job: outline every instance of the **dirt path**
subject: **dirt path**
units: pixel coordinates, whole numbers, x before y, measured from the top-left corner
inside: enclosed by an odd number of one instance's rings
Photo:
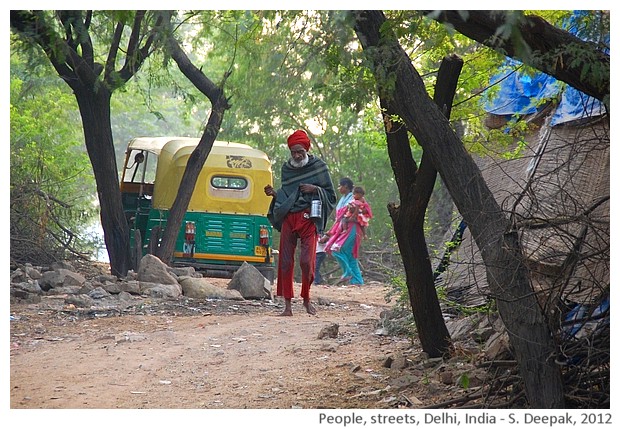
[[[11,409],[201,409],[380,408],[387,407],[386,397],[393,395],[385,390],[395,374],[383,366],[386,357],[411,346],[410,341],[376,334],[380,313],[390,306],[385,301],[386,289],[377,283],[358,287],[317,287],[312,290],[318,313],[315,317],[306,314],[300,300],[294,300],[294,317],[277,317],[282,308],[273,303],[243,302],[236,301],[205,303],[193,309],[194,313],[167,311],[117,315],[78,314],[70,309],[58,312],[44,304],[11,304],[10,403]],[[340,325],[337,338],[319,338],[320,330],[334,323]]]

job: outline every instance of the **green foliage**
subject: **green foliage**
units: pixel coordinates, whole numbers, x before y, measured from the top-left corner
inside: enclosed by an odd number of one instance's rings
[[[41,67],[33,70],[15,53],[11,58],[10,115],[10,205],[11,255],[14,260],[20,261],[41,262],[67,256],[67,252],[88,252],[92,250],[91,244],[79,234],[92,222],[97,209],[93,203],[95,193],[91,167],[88,158],[81,147],[83,143],[82,130],[73,97],[61,83],[51,78],[51,71]]]
[[[466,373],[464,373],[460,375],[457,381],[457,383],[460,387],[464,389],[468,389],[470,384],[470,378],[468,374]]]
[[[273,160],[275,180],[279,181],[279,167],[290,156],[285,138],[298,127],[308,130],[313,138],[312,152],[329,163],[334,181],[346,175],[367,189],[367,197],[375,211],[375,217],[369,230],[367,247],[376,239],[389,237],[386,204],[398,197],[385,147],[383,124],[373,97],[374,79],[360,63],[356,37],[348,23],[349,15],[338,11],[254,11],[203,11],[183,15],[178,34],[186,34],[189,54],[197,65],[209,76],[221,76],[229,70],[233,71],[224,89],[233,106],[226,114],[218,139],[249,143],[267,152]],[[157,110],[162,115],[150,123],[178,123],[179,107],[184,105],[182,117],[189,118],[184,135],[200,132],[209,107],[207,101],[171,68],[165,69],[157,64],[161,58],[154,57],[148,66],[148,79],[143,75],[134,82],[148,105],[161,106],[162,102],[173,97],[177,109]]]
[[[221,82],[226,73],[232,72],[223,88],[233,107],[226,112],[218,139],[245,142],[266,150],[277,168],[289,157],[285,137],[297,128],[308,129],[313,139],[312,152],[330,165],[334,182],[343,176],[351,177],[355,183],[364,186],[375,215],[364,247],[395,245],[386,205],[399,199],[386,149],[384,126],[375,95],[375,79],[364,65],[364,58],[347,11],[275,11],[176,11],[176,35],[194,63],[216,82]],[[523,121],[515,121],[509,134],[499,130],[490,130],[484,126],[485,114],[481,108],[481,93],[488,88],[490,76],[497,72],[505,57],[461,35],[414,10],[386,11],[389,24],[424,79],[428,92],[432,95],[439,65],[446,55],[458,54],[464,61],[451,117],[455,127],[463,129],[463,141],[469,149],[480,154],[503,152],[507,158],[517,155],[524,144],[523,134],[528,131]],[[155,52],[129,84],[115,92],[111,105],[113,134],[117,150],[117,163],[121,163],[125,145],[130,138],[141,135],[169,135],[198,136],[202,133],[210,106],[205,97],[185,79],[165,52]],[[94,42],[99,46],[106,46],[115,22],[130,22],[135,11],[100,11],[95,14],[91,25]],[[40,81],[58,82],[49,68],[41,72],[44,62],[23,45],[14,44],[28,66],[12,69],[12,75],[20,77],[28,85],[34,84],[28,75],[35,73]],[[533,12],[526,11],[507,14],[506,24],[498,30],[498,37],[517,37],[513,30],[520,17]],[[608,15],[592,14],[583,18],[585,28],[608,26]],[[539,11],[535,13],[556,24],[566,19],[570,11]],[[412,148],[416,161],[421,158],[421,148],[413,141]],[[438,220],[431,215],[428,231],[442,231],[433,224]],[[70,121],[63,121],[57,133],[68,132]],[[62,112],[76,112],[75,108],[63,104]],[[586,63],[589,57],[584,53],[575,57]],[[279,180],[279,169],[274,167],[275,181]],[[148,24],[153,15],[147,14],[144,25]],[[598,73],[592,64],[587,73]],[[46,106],[57,106],[46,100]]]

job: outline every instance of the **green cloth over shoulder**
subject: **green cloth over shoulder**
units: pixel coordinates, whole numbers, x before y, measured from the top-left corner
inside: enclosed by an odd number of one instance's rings
[[[284,163],[281,170],[281,186],[277,191],[276,197],[271,202],[267,216],[274,228],[280,232],[284,217],[290,212],[299,212],[310,208],[312,200],[318,197],[322,202],[322,217],[315,221],[318,231],[322,232],[325,228],[328,218],[336,204],[336,195],[326,162],[312,155],[308,155],[309,160],[305,166],[298,168],[293,167],[289,162]],[[312,194],[302,194],[299,189],[300,184],[311,184],[318,187],[318,193]]]

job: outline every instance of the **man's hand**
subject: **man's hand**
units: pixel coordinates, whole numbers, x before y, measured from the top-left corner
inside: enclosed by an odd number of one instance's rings
[[[301,184],[300,183],[299,188],[302,193],[313,193],[317,191],[318,190],[318,186],[310,184]]]
[[[270,196],[275,198],[277,194],[276,190],[273,188],[271,184],[269,184],[264,187],[264,191],[267,196]]]

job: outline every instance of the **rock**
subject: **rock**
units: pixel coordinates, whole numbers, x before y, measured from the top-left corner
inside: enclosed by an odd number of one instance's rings
[[[333,323],[329,325],[322,328],[318,335],[318,339],[329,338],[337,338],[339,329],[339,325],[335,323]]]
[[[391,385],[396,389],[404,389],[419,383],[420,379],[418,376],[408,373],[396,378],[391,381]]]
[[[78,273],[63,268],[59,268],[52,271],[47,271],[43,273],[39,283],[41,287],[44,291],[49,291],[50,289],[65,286],[82,286],[86,281],[85,277]]]
[[[450,385],[454,384],[454,373],[451,371],[447,370],[440,373],[439,374],[439,378],[440,382],[446,385]]]
[[[30,279],[37,280],[41,278],[42,276],[41,272],[37,269],[33,267],[30,265],[25,265],[24,269],[27,275]]]
[[[41,272],[28,263],[24,267],[15,269],[11,274],[11,282],[14,283],[25,282],[31,280],[39,280],[42,276]]]
[[[122,291],[118,294],[118,298],[120,302],[127,301],[133,301],[134,297],[131,293],[123,291]]]
[[[407,358],[401,355],[398,355],[394,357],[391,357],[387,360],[384,363],[384,365],[388,363],[389,360],[389,366],[385,367],[397,370],[401,370],[407,368],[409,365]]]
[[[459,341],[468,338],[470,334],[475,328],[478,325],[480,316],[476,315],[473,315],[466,318],[453,319],[446,321],[446,327],[450,335],[451,341]]]
[[[10,302],[12,303],[21,302],[19,303],[36,304],[41,303],[42,301],[41,295],[29,293],[22,290],[15,290],[11,290]]]
[[[140,286],[138,281],[132,280],[127,281],[117,281],[112,283],[110,282],[106,282],[101,287],[111,294],[118,294],[124,292],[134,294],[140,294]]]
[[[96,277],[95,280],[103,284],[108,283],[115,283],[119,280],[116,276],[109,274],[103,274]]]
[[[185,276],[190,277],[196,277],[198,278],[203,277],[198,273],[196,273],[196,271],[194,267],[170,267],[169,266],[168,271],[173,274],[178,278],[185,277]]]
[[[211,284],[208,279],[202,278],[184,277],[180,279],[180,283],[182,290],[184,296],[197,299],[219,299],[244,300],[244,297],[236,290],[224,289]]]
[[[88,308],[92,307],[95,303],[93,298],[87,295],[83,294],[78,294],[76,295],[71,295],[66,298],[65,301],[66,304],[72,304],[79,308]]]
[[[110,293],[105,290],[105,289],[101,287],[98,287],[89,292],[87,296],[94,299],[101,299],[110,296]]]
[[[38,282],[39,281],[33,280],[35,281],[27,281],[19,283],[12,283],[11,285],[11,289],[15,288],[32,294],[42,294],[43,292]]]
[[[239,292],[244,299],[272,299],[271,286],[270,282],[263,276],[257,268],[245,261],[238,270],[234,274],[228,285],[228,289],[240,291]]]
[[[168,271],[168,267],[157,257],[151,254],[147,254],[142,259],[140,263],[140,267],[137,274],[138,280],[140,284],[145,283],[154,283],[162,285],[178,285],[177,281]]]
[[[25,271],[20,268],[18,268],[12,272],[10,278],[10,282],[13,283],[20,283],[27,282],[29,279]]]
[[[139,283],[140,287],[140,293],[154,298],[174,299],[178,299],[182,294],[182,290],[180,285],[176,283],[172,284],[165,284],[146,282],[142,281]],[[141,266],[142,269],[142,263]]]
[[[74,286],[61,286],[53,288],[48,291],[47,292],[48,295],[54,295],[75,294],[79,294],[79,293],[82,288],[81,286],[76,285]]]
[[[76,270],[72,264],[70,262],[66,261],[56,261],[58,262],[53,262],[50,267],[52,270],[56,270],[63,269],[70,271],[75,272]]]
[[[84,285],[79,289],[78,294],[87,294],[96,288],[101,286],[101,284],[95,281],[95,282],[86,281]]]
[[[502,360],[511,358],[511,353],[509,347],[510,344],[509,339],[507,332],[497,332],[486,342],[485,347],[485,355],[486,359],[491,360]]]

